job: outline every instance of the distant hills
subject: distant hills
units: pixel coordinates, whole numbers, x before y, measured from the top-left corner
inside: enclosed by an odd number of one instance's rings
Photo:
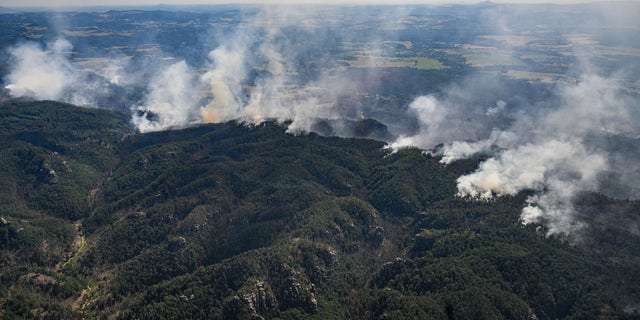
[[[82,108],[55,102],[20,102],[8,99],[0,107],[0,260],[0,316],[4,319],[276,319],[471,319],[494,318],[521,319],[566,319],[638,318],[640,244],[638,236],[612,222],[593,228],[579,243],[545,237],[541,226],[522,226],[518,221],[526,193],[487,202],[471,202],[455,197],[455,178],[475,169],[480,159],[458,161],[448,166],[414,148],[389,154],[381,141],[322,137],[315,134],[296,136],[285,134],[286,128],[273,123],[246,127],[233,122],[139,135],[129,125],[128,116],[117,112]],[[628,215],[638,215],[638,202],[619,201],[587,193],[583,204],[610,207]],[[379,130],[377,125],[370,124],[369,131]]]

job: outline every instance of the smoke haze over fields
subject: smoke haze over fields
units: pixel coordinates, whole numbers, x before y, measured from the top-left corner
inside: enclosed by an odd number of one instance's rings
[[[347,114],[356,114],[354,110],[341,111],[335,106],[340,95],[356,88],[348,80],[332,75],[320,73],[302,80],[295,63],[306,50],[313,50],[322,43],[310,44],[324,39],[298,23],[304,20],[305,12],[283,6],[277,10],[267,8],[249,19],[233,32],[218,35],[218,46],[208,53],[208,60],[203,71],[195,69],[185,61],[169,62],[158,59],[143,66],[137,66],[126,60],[112,59],[98,70],[83,70],[71,61],[73,46],[64,38],[59,38],[43,47],[31,42],[23,43],[9,49],[13,61],[9,75],[5,78],[6,88],[12,96],[23,96],[39,99],[60,100],[84,106],[102,106],[96,101],[103,100],[112,92],[101,92],[100,89],[123,85],[141,85],[135,81],[146,82],[145,95],[138,103],[131,105],[134,123],[141,132],[162,130],[197,123],[236,121],[258,124],[266,120],[293,121],[289,131],[298,133],[309,132],[315,118],[342,119]],[[282,32],[285,28],[290,33],[301,25],[301,29],[293,31],[297,39],[290,39]],[[147,80],[136,74],[149,74]],[[256,70],[260,73],[257,77],[253,74]]]
[[[587,225],[579,219],[574,202],[578,196],[591,192],[621,199],[639,199],[640,164],[633,160],[639,156],[640,123],[637,81],[623,70],[600,56],[591,56],[588,52],[614,49],[601,47],[597,41],[584,36],[585,29],[557,31],[560,35],[541,40],[528,33],[511,34],[511,29],[522,9],[511,15],[500,7],[486,12],[480,18],[497,17],[494,29],[473,38],[475,43],[465,43],[433,51],[440,54],[460,51],[474,69],[446,84],[435,87],[405,79],[384,80],[391,71],[430,62],[420,55],[413,64],[406,62],[408,54],[400,52],[391,59],[384,56],[390,46],[399,52],[411,49],[414,44],[403,39],[385,39],[397,32],[388,21],[379,24],[385,33],[368,35],[358,47],[338,58],[322,48],[326,41],[354,41],[337,27],[317,26],[319,14],[303,7],[267,7],[248,15],[226,32],[214,31],[216,46],[208,48],[203,66],[190,64],[187,59],[164,59],[161,51],[149,63],[138,65],[126,59],[111,59],[99,68],[85,70],[73,61],[73,43],[62,35],[44,45],[24,41],[9,49],[10,69],[5,79],[6,88],[12,96],[57,100],[88,106],[100,106],[117,92],[132,92],[125,87],[138,87],[136,99],[126,106],[132,114],[132,121],[141,132],[158,131],[201,123],[231,121],[253,124],[274,120],[288,126],[288,132],[296,134],[312,132],[320,120],[357,120],[373,118],[391,127],[389,148],[419,147],[442,157],[441,163],[448,165],[458,160],[481,155],[486,157],[477,170],[457,178],[458,197],[483,201],[527,191],[532,193],[523,205],[521,220],[524,224],[537,223],[546,225],[546,235],[574,235]],[[385,101],[386,95],[362,91],[376,81],[389,86],[421,86],[421,91],[402,95],[403,105],[383,113],[364,103],[348,103],[364,97],[379,95],[378,101]],[[548,58],[543,50],[571,49],[558,55],[561,62],[576,57],[561,73],[532,72],[513,58],[522,41],[536,48],[527,58],[537,63]],[[545,89],[534,99],[504,87],[505,75],[522,74],[540,79],[529,81]],[[604,11],[605,22],[600,22],[640,31],[639,22],[618,10]],[[386,10],[386,20],[400,21],[404,27],[410,10]],[[627,41],[616,34],[615,55],[627,55],[635,49],[618,49]],[[508,72],[492,66],[492,58],[506,56],[500,68],[513,67]],[[345,76],[362,70],[369,72],[359,78]],[[348,131],[335,127],[331,134],[342,135]],[[325,68],[308,67],[321,60]],[[435,23],[431,17],[423,23]],[[600,34],[598,39],[611,39]],[[551,83],[540,84],[552,77]]]
[[[640,100],[636,92],[629,92],[619,80],[626,77],[623,70],[602,71],[591,54],[594,50],[591,43],[584,46],[575,46],[575,53],[579,60],[574,67],[575,78],[569,78],[554,85],[551,100],[542,99],[525,109],[498,101],[495,106],[486,106],[467,121],[461,116],[474,113],[468,108],[474,96],[486,90],[496,90],[484,79],[474,79],[482,84],[464,84],[466,103],[460,104],[460,89],[455,85],[441,97],[429,96],[417,98],[411,105],[420,120],[420,130],[414,135],[401,137],[391,144],[392,148],[415,146],[428,149],[441,142],[445,146],[437,152],[442,156],[441,162],[446,164],[478,154],[485,154],[489,156],[475,172],[462,176],[458,180],[458,196],[471,199],[490,200],[496,197],[511,195],[527,190],[533,191],[522,211],[521,220],[524,224],[542,223],[547,226],[546,235],[574,235],[586,225],[578,219],[574,204],[577,197],[586,192],[602,193],[612,198],[637,199],[640,165],[622,159],[638,158],[637,147],[621,146],[612,141],[628,139],[635,140],[637,145],[640,134],[638,111]],[[638,23],[616,9],[605,14],[611,25],[618,24],[638,29]],[[503,115],[507,116],[499,123],[493,122],[492,118]],[[637,219],[629,228],[637,228]]]
[[[12,72],[7,76],[8,88],[13,96],[29,96],[38,99],[49,99],[51,100],[62,99],[65,89],[74,83],[77,79],[78,74],[72,65],[65,57],[65,52],[72,50],[72,46],[67,40],[59,39],[54,42],[48,44],[46,50],[34,43],[29,43],[10,49],[9,52],[14,62]],[[47,69],[47,73],[42,71]]]

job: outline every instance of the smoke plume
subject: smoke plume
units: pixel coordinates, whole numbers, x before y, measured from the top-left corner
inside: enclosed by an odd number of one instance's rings
[[[132,120],[141,132],[156,131],[168,128],[184,126],[196,121],[193,116],[197,109],[196,91],[193,79],[193,73],[184,61],[180,61],[171,65],[165,70],[153,78],[149,85],[148,92],[143,106],[137,108]]]
[[[320,19],[304,7],[280,6],[265,6],[256,11],[249,10],[242,21],[234,27],[215,31],[215,45],[206,56],[204,65],[192,66],[185,60],[169,64],[164,53],[158,51],[144,56],[126,56],[132,52],[147,52],[147,47],[129,47],[127,53],[116,54],[104,59],[72,59],[73,44],[63,38],[43,46],[33,43],[20,44],[8,50],[12,57],[9,74],[4,80],[7,88],[12,96],[57,100],[85,106],[108,107],[132,112],[132,123],[142,132],[162,130],[198,123],[213,123],[234,120],[250,124],[258,124],[264,121],[276,121],[288,124],[288,132],[295,134],[310,132],[317,122],[327,120],[361,120],[363,116],[356,104],[339,104],[340,98],[353,96],[359,89],[358,82],[346,78],[332,68],[336,63],[323,45],[329,41],[333,43],[340,37],[340,32],[312,22]],[[351,130],[335,125],[331,134],[350,134]],[[322,64],[322,68],[314,68],[313,64]]]
[[[635,84],[633,67],[620,71],[620,67],[608,62],[611,56],[599,46],[600,42],[613,44],[623,47],[635,47],[638,38],[626,30],[639,30],[638,19],[630,19],[628,11],[638,6],[627,4],[616,6],[601,4],[584,8],[594,20],[593,24],[584,24],[582,20],[566,16],[565,22],[558,25],[556,30],[563,36],[558,41],[568,43],[571,51],[567,55],[575,58],[563,76],[554,80],[554,84],[548,86],[547,94],[535,94],[535,100],[518,97],[519,91],[502,89],[497,77],[487,73],[469,76],[458,85],[451,85],[440,93],[416,98],[409,108],[419,120],[419,128],[414,134],[400,137],[388,145],[395,149],[410,146],[418,147],[440,155],[444,165],[480,154],[488,158],[473,172],[459,177],[457,181],[458,197],[485,201],[504,196],[511,196],[524,191],[530,192],[520,216],[522,224],[543,224],[547,235],[579,236],[589,223],[581,219],[578,202],[585,194],[599,193],[615,199],[638,199],[640,195],[640,164],[635,160],[640,158],[640,129],[637,109],[640,103]],[[519,36],[529,37],[530,32],[516,31],[532,14],[522,6],[520,11],[489,11],[482,13],[496,22],[492,34],[498,35],[489,43],[486,38],[477,39],[482,45],[499,47],[500,52],[512,57],[527,42],[518,43]],[[625,31],[612,34],[617,27]],[[585,39],[575,34],[589,34]],[[487,92],[499,93],[491,97]]]
[[[202,82],[208,86],[213,100],[202,108],[201,113],[203,122],[218,122],[231,120],[237,118],[241,113],[243,104],[242,97],[242,85],[245,80],[246,74],[246,70],[245,61],[246,57],[245,48],[242,44],[238,44],[242,40],[235,38],[236,44],[231,46],[224,45],[212,51],[209,55],[209,57],[213,63],[213,69],[206,72],[201,78]]]
[[[126,85],[131,83],[130,76],[125,75],[126,61],[115,59],[104,61],[99,69],[86,69],[79,64],[73,63],[71,58],[74,48],[71,42],[63,38],[59,38],[44,45],[33,42],[22,43],[8,49],[11,68],[9,74],[4,78],[5,87],[12,97],[27,97],[39,100],[57,100],[81,106],[115,108],[110,102],[125,99],[117,96],[122,96],[126,94],[120,85]]]
[[[59,100],[81,105],[102,106],[106,103],[119,103],[118,108],[132,113],[132,121],[141,132],[162,130],[199,123],[235,121],[251,124],[274,121],[287,124],[289,133],[299,134],[323,127],[317,123],[333,121],[338,125],[326,131],[337,135],[349,135],[351,131],[341,125],[370,116],[396,130],[387,137],[391,148],[418,147],[439,154],[444,165],[480,154],[487,158],[476,171],[458,178],[458,197],[485,200],[531,191],[519,218],[524,224],[545,223],[548,235],[571,235],[586,225],[578,216],[575,201],[579,194],[595,192],[614,198],[640,198],[640,164],[638,96],[618,79],[630,78],[622,72],[613,72],[614,64],[591,62],[589,45],[599,40],[626,43],[620,36],[609,39],[602,27],[610,25],[633,30],[638,29],[638,22],[623,11],[611,15],[617,23],[609,23],[605,16],[593,30],[570,24],[583,22],[568,12],[556,35],[532,42],[544,50],[526,50],[530,59],[545,59],[547,44],[554,48],[573,48],[573,52],[554,52],[553,62],[567,63],[567,70],[553,72],[553,84],[529,86],[505,78],[505,70],[467,74],[447,85],[434,88],[421,88],[421,93],[403,91],[405,83],[384,83],[392,92],[376,93],[372,105],[391,97],[402,104],[395,109],[367,113],[368,109],[362,102],[364,82],[388,81],[378,74],[383,57],[404,57],[396,53],[385,56],[391,45],[412,47],[412,41],[381,41],[394,38],[387,26],[399,27],[398,21],[411,10],[391,13],[384,7],[385,18],[353,16],[353,30],[360,30],[364,26],[383,35],[359,31],[344,37],[372,37],[345,40],[363,47],[341,52],[349,57],[339,62],[336,53],[326,52],[325,43],[339,43],[345,22],[320,26],[317,21],[324,21],[302,7],[266,7],[243,14],[243,20],[229,28],[215,31],[215,42],[198,57],[205,65],[191,65],[185,57],[165,59],[161,52],[136,62],[114,57],[89,70],[71,58],[73,45],[63,37],[45,45],[24,43],[9,49],[11,68],[5,80],[6,87],[12,96]],[[460,41],[474,50],[490,50],[475,66],[480,69],[494,60],[491,54],[500,53],[498,58],[518,72],[529,72],[527,64],[520,65],[511,58],[536,34],[529,31],[542,26],[530,17],[530,6],[516,6],[510,17],[499,5],[496,11],[482,9],[478,17],[497,22],[494,31],[485,23],[477,40],[462,34]],[[399,65],[393,72],[408,67],[406,59],[387,60]],[[392,118],[413,119],[417,126],[411,124]],[[414,30],[404,35],[411,37],[423,36]],[[592,32],[594,38],[585,40],[583,34]],[[464,50],[464,46],[455,45],[448,50]],[[130,101],[113,98],[119,96],[133,97]],[[510,34],[514,27],[520,28],[520,34]],[[424,23],[440,23],[430,17]],[[539,92],[520,92],[535,87]],[[631,51],[615,49],[617,55]],[[445,50],[432,50],[438,55]]]
[[[16,97],[25,96],[41,100],[61,100],[66,91],[72,84],[78,80],[79,75],[77,70],[72,66],[67,57],[72,49],[71,43],[64,39],[59,39],[49,44],[48,43],[46,49],[35,43],[26,43],[13,48],[9,49],[9,54],[14,62],[13,69],[7,77],[8,84],[5,88],[9,89],[11,95]]]
[[[208,88],[210,101],[201,110],[202,122],[217,122],[235,119],[245,123],[256,124],[269,120],[275,120],[281,123],[291,121],[287,132],[294,133],[309,132],[317,119],[324,118],[332,119],[344,117],[354,111],[342,112],[337,106],[338,97],[354,88],[344,79],[324,73],[311,75],[302,73],[297,67],[295,62],[301,59],[298,55],[303,54],[310,42],[317,40],[313,30],[301,23],[307,13],[290,7],[278,7],[277,10],[269,7],[264,9],[250,20],[239,30],[221,40],[221,45],[209,54],[212,67],[201,77],[202,85]],[[253,79],[247,78],[250,70],[258,70],[258,76]],[[297,41],[292,40],[291,36],[300,37]]]
[[[419,113],[420,127],[418,133],[412,136],[399,138],[390,147],[417,146],[428,149],[437,143],[445,142],[444,147],[439,151],[442,156],[441,162],[446,164],[481,153],[490,155],[489,159],[483,162],[475,172],[459,177],[457,181],[458,196],[472,199],[487,200],[503,196],[513,195],[526,190],[533,192],[522,211],[521,220],[524,224],[543,223],[547,225],[547,235],[570,235],[581,229],[585,224],[577,219],[573,200],[583,192],[598,192],[613,197],[636,198],[640,196],[634,183],[622,177],[626,175],[637,176],[640,165],[623,160],[629,153],[610,142],[611,137],[638,139],[640,135],[637,116],[633,111],[638,106],[638,99],[624,92],[621,85],[612,77],[606,77],[595,74],[582,75],[575,83],[562,83],[557,85],[555,98],[539,104],[537,109],[517,110],[510,116],[509,127],[466,131],[451,135],[446,131],[458,120],[457,128],[464,127],[465,120],[456,116],[465,107],[458,107],[447,100],[439,100],[432,96],[417,98],[411,105],[411,109]],[[496,108],[504,109],[506,103],[500,102],[494,107],[487,107],[484,115],[473,119],[485,123],[496,114]],[[603,186],[603,178],[612,175],[620,179],[614,185]]]

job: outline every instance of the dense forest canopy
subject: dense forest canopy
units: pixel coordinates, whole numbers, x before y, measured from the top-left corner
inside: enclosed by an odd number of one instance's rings
[[[2,317],[7,318],[320,318],[448,318],[570,318],[637,317],[639,236],[628,229],[626,223],[637,220],[638,202],[612,199],[600,194],[584,194],[579,202],[589,227],[578,239],[547,237],[543,225],[521,225],[520,211],[529,191],[488,201],[471,201],[455,196],[457,176],[474,171],[483,158],[456,161],[448,165],[416,148],[390,152],[383,143],[371,140],[320,137],[315,134],[295,136],[284,133],[286,128],[272,122],[253,127],[229,123],[136,135],[124,114],[51,102],[5,102],[1,105],[2,139],[1,273]]]
[[[639,4],[628,2],[576,4],[500,4],[485,2],[471,5],[271,6],[248,5],[127,7],[56,10],[0,8],[0,198],[0,319],[13,319],[640,319],[640,112],[640,36]]]

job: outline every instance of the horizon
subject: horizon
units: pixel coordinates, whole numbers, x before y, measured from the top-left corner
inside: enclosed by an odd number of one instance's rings
[[[0,1],[0,7],[15,9],[28,8],[44,8],[42,9],[68,8],[112,7],[173,6],[179,7],[192,6],[227,5],[295,5],[332,5],[336,6],[345,5],[349,6],[358,5],[388,5],[392,6],[401,5],[474,5],[484,3],[507,4],[538,4],[561,5],[570,5],[596,3],[633,3],[633,1],[579,0],[495,0],[491,1],[477,0],[458,0],[454,1],[442,0],[405,0],[397,2],[386,0],[365,1],[361,0],[340,1],[330,0],[306,0],[302,1],[286,0],[254,0],[250,1],[238,0],[193,0],[188,3],[176,0],[164,0],[160,2],[156,0],[138,0],[126,1],[118,0],[105,3],[104,1],[94,0],[83,1],[79,0],[64,1],[58,0],[53,1],[41,0],[29,0],[25,1],[15,0],[8,0],[4,1]]]

